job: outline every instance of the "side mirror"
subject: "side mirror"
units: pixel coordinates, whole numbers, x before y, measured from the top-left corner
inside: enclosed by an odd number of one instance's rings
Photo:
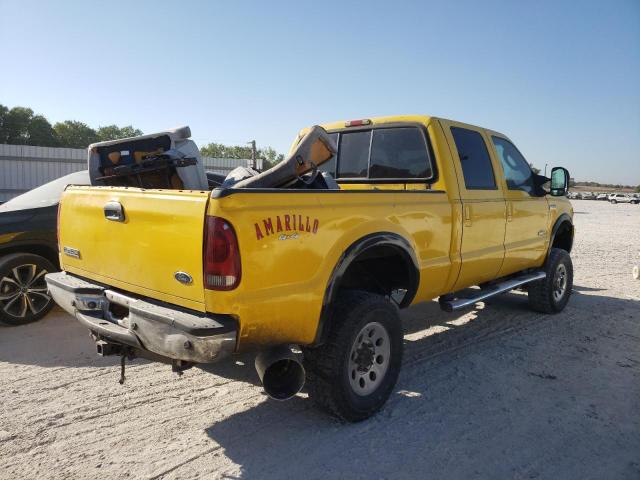
[[[562,167],[554,167],[551,172],[551,181],[550,192],[552,196],[564,196],[567,194],[569,185],[569,174],[568,170]]]

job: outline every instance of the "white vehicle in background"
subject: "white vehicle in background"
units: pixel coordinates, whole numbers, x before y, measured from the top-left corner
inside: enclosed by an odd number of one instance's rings
[[[597,197],[591,192],[582,192],[581,195],[581,199],[586,200],[593,200]]]
[[[622,193],[615,193],[609,196],[609,200],[612,204],[623,203],[639,204],[640,200],[637,198],[628,194]]]

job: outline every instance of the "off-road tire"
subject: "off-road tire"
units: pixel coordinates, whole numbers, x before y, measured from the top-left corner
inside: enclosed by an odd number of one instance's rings
[[[15,304],[9,306],[6,312],[8,300],[0,300],[0,323],[13,326],[24,325],[41,319],[53,308],[54,302],[50,295],[46,294],[49,300],[44,303],[43,287],[46,292],[46,284],[44,283],[43,272],[50,273],[57,271],[53,264],[48,260],[38,255],[23,253],[15,253],[0,258],[0,299],[7,297],[13,298],[14,288],[12,281],[16,281],[14,270],[18,267],[20,276],[25,279],[25,287],[27,283],[28,273],[26,266],[35,265],[36,272],[33,276],[40,276],[32,286],[34,293],[29,294],[34,300],[27,304],[27,308],[24,315],[20,315],[19,306]],[[22,295],[16,300],[22,302]]]
[[[318,347],[304,349],[304,366],[307,373],[307,389],[310,397],[317,407],[345,421],[356,422],[369,418],[382,408],[395,386],[401,366],[403,349],[403,333],[397,307],[382,296],[363,291],[345,291],[339,297],[332,307],[332,327],[324,344]],[[390,350],[386,372],[370,394],[360,395],[355,393],[350,377],[351,354],[363,328],[373,322],[379,324],[388,334]]]
[[[539,312],[551,314],[561,312],[565,307],[569,300],[571,294],[573,283],[573,268],[571,259],[569,253],[562,249],[556,248],[552,248],[545,264],[545,269],[547,276],[543,279],[529,283],[528,294],[529,305],[534,310]],[[558,291],[559,273],[564,270],[566,281],[563,292],[558,299]]]

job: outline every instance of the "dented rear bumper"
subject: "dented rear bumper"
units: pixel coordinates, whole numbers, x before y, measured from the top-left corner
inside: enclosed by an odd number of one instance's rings
[[[101,339],[141,350],[146,350],[170,359],[196,363],[214,363],[230,355],[236,350],[237,324],[230,315],[207,315],[175,306],[137,297],[127,293],[111,289],[107,286],[96,284],[65,272],[46,274],[46,280],[51,294],[58,305],[74,316],[94,334]]]

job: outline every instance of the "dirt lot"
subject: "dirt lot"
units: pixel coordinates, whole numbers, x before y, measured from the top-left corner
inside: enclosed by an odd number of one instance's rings
[[[356,425],[343,425],[314,410],[304,394],[282,404],[268,399],[261,393],[250,357],[239,358],[237,364],[190,370],[178,379],[166,365],[138,362],[128,369],[125,386],[118,385],[117,360],[98,358],[86,331],[59,309],[40,323],[25,327],[0,329],[0,478],[202,478],[233,477],[256,478],[482,478],[619,479],[640,478],[640,282],[631,278],[632,265],[640,260],[640,206],[575,200],[577,238],[573,255],[576,273],[573,297],[564,313],[552,317],[529,312],[523,293],[507,294],[463,315],[442,313],[435,302],[405,311],[406,346],[404,367],[396,390],[385,409],[373,419]]]

